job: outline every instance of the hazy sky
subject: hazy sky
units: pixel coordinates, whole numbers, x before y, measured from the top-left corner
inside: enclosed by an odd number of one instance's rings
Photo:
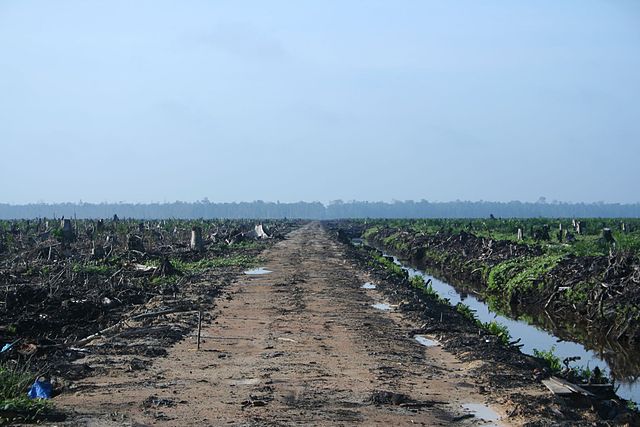
[[[269,200],[298,201],[423,199],[434,200],[546,200],[639,202],[640,193],[640,2],[636,0],[424,1],[373,0],[307,1],[61,1],[0,0],[0,202],[71,201],[191,201],[207,197],[213,201]]]

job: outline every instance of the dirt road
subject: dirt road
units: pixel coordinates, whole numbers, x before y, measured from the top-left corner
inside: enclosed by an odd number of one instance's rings
[[[418,327],[396,311],[373,308],[373,304],[386,302],[379,290],[360,288],[370,278],[345,257],[341,245],[332,240],[318,223],[311,223],[295,231],[262,255],[264,268],[273,271],[268,274],[241,277],[225,291],[216,308],[205,314],[202,349],[196,352],[195,335],[189,336],[170,349],[166,357],[155,359],[150,368],[139,370],[106,370],[75,385],[76,392],[67,392],[55,400],[59,406],[76,412],[71,423],[89,425],[382,425],[448,425],[455,420],[458,425],[491,425],[477,417],[470,417],[461,404],[484,404],[494,400],[470,372],[479,362],[463,363],[439,347],[425,347],[410,336],[409,331]],[[490,403],[491,408],[504,418],[509,408]],[[509,426],[505,420],[492,423]],[[538,393],[537,389],[522,392]]]

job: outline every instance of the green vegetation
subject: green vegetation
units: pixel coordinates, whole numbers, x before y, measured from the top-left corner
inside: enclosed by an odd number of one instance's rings
[[[102,263],[74,263],[71,268],[74,273],[83,274],[88,274],[109,275],[114,272],[113,268],[109,265]]]
[[[22,395],[33,382],[35,380],[35,376],[30,373],[25,369],[16,368],[4,363],[0,363],[0,399],[4,400],[18,397]]]
[[[565,359],[564,363],[555,353],[557,347],[553,346],[548,350],[542,350],[534,349],[534,356],[543,360],[553,375],[562,374],[567,376],[571,380],[585,383],[590,382],[596,384],[608,383],[610,381],[601,370],[597,368],[592,370],[588,367],[577,366],[569,368],[563,369],[563,364],[568,363]]]
[[[15,418],[25,421],[35,420],[38,416],[51,409],[50,403],[39,399],[29,399],[26,395],[28,389],[38,376],[29,372],[26,367],[23,368],[10,366],[4,363],[0,363],[0,423],[9,422]]]
[[[409,282],[411,285],[413,287],[420,290],[431,299],[432,299],[446,305],[450,304],[449,300],[442,297],[434,290],[431,283],[425,283],[424,279],[420,276],[414,276],[409,279]]]
[[[548,350],[542,350],[534,349],[534,356],[544,360],[548,366],[552,374],[556,374],[560,373],[562,369],[561,359],[554,354],[556,349],[554,345]]]
[[[546,285],[541,279],[555,267],[561,259],[561,256],[555,255],[544,255],[537,257],[521,257],[508,260],[501,263],[493,267],[490,271],[488,277],[488,290],[498,292],[509,298],[515,293],[524,293],[535,290],[536,286],[541,288]]]
[[[400,230],[412,231],[417,234],[432,235],[439,233],[451,234],[465,232],[481,237],[540,247],[547,254],[572,254],[577,256],[600,255],[608,255],[610,249],[621,252],[640,253],[640,218],[579,218],[574,221],[582,223],[581,235],[577,233],[571,218],[512,218],[510,219],[425,219],[368,221],[368,227],[364,234],[365,239],[374,237],[385,227]],[[608,244],[602,240],[602,228],[610,228],[616,245]],[[548,238],[540,238],[541,232],[545,227],[548,231]],[[395,239],[388,236],[384,243],[393,244]],[[518,240],[518,228],[523,231],[523,240]]]
[[[597,283],[606,282],[604,266],[611,255],[630,256],[636,261],[626,261],[626,265],[635,265],[640,254],[640,218],[592,218],[574,219],[560,218],[490,219],[451,219],[367,220],[363,235],[367,239],[382,245],[398,255],[415,258],[442,272],[446,277],[486,286],[482,295],[496,311],[509,312],[512,305],[551,301],[558,306],[568,306],[577,311],[585,311]],[[615,322],[623,333],[637,334],[636,329],[623,326],[640,319],[640,310],[631,305],[610,300],[610,308],[599,311],[608,315],[604,322]],[[590,276],[582,275],[579,265],[590,268]],[[576,281],[570,280],[569,273],[575,271]],[[608,292],[620,296],[622,289]],[[563,286],[563,292],[557,293],[558,286]]]
[[[511,336],[508,330],[507,326],[504,325],[494,320],[486,323],[482,323],[482,327],[489,333],[499,338],[500,342],[504,345],[507,346],[511,340]]]
[[[455,308],[457,312],[467,319],[475,324],[486,332],[499,338],[499,341],[506,346],[511,342],[511,336],[506,326],[496,321],[492,321],[484,323],[477,319],[474,311],[468,306],[462,303],[458,303]]]
[[[170,260],[173,266],[184,273],[192,274],[201,273],[208,270],[223,267],[234,267],[247,268],[255,265],[256,261],[255,257],[240,254],[227,257],[222,257],[210,259],[204,259],[197,261],[189,262],[174,258]]]
[[[475,311],[473,310],[468,306],[462,303],[457,303],[456,308],[457,312],[464,316],[464,317],[473,322],[479,323],[479,320],[476,318]]]

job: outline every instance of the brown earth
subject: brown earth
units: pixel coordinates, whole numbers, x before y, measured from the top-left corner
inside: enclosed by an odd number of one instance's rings
[[[225,289],[215,308],[205,313],[201,349],[196,351],[195,332],[168,349],[168,354],[160,358],[124,362],[115,356],[90,355],[79,361],[95,368],[97,375],[76,382],[55,400],[58,407],[72,413],[64,425],[110,426],[115,425],[403,425],[518,425],[535,420],[535,413],[508,417],[516,411],[508,405],[505,392],[486,384],[474,373],[485,363],[479,360],[463,361],[440,347],[423,347],[411,337],[411,332],[421,326],[397,310],[385,311],[374,308],[371,304],[388,301],[380,291],[360,289],[371,277],[346,256],[344,247],[335,241],[316,223],[311,223],[291,233],[283,240],[262,254],[263,266],[273,273],[263,275],[242,276]],[[470,414],[460,406],[468,403],[487,404],[503,418],[492,424]],[[539,384],[531,382],[518,389],[520,394],[533,400],[547,393]]]

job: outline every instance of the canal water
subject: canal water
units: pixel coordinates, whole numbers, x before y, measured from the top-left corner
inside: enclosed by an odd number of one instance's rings
[[[568,366],[577,366],[588,367],[592,370],[597,366],[608,374],[612,374],[612,369],[604,359],[593,351],[587,349],[581,344],[560,339],[551,333],[524,321],[510,318],[492,311],[487,304],[475,296],[459,290],[453,286],[426,273],[405,265],[397,257],[393,256],[394,263],[402,267],[410,277],[419,276],[426,281],[431,280],[432,288],[442,297],[448,299],[453,307],[458,303],[462,303],[474,310],[477,318],[483,322],[497,321],[507,327],[513,340],[519,339],[524,353],[533,355],[534,349],[543,350],[548,350],[555,346],[554,353],[562,360],[569,357],[579,356],[580,360],[573,362]],[[616,383],[619,387],[617,394],[621,397],[640,403],[640,380],[617,380]]]

